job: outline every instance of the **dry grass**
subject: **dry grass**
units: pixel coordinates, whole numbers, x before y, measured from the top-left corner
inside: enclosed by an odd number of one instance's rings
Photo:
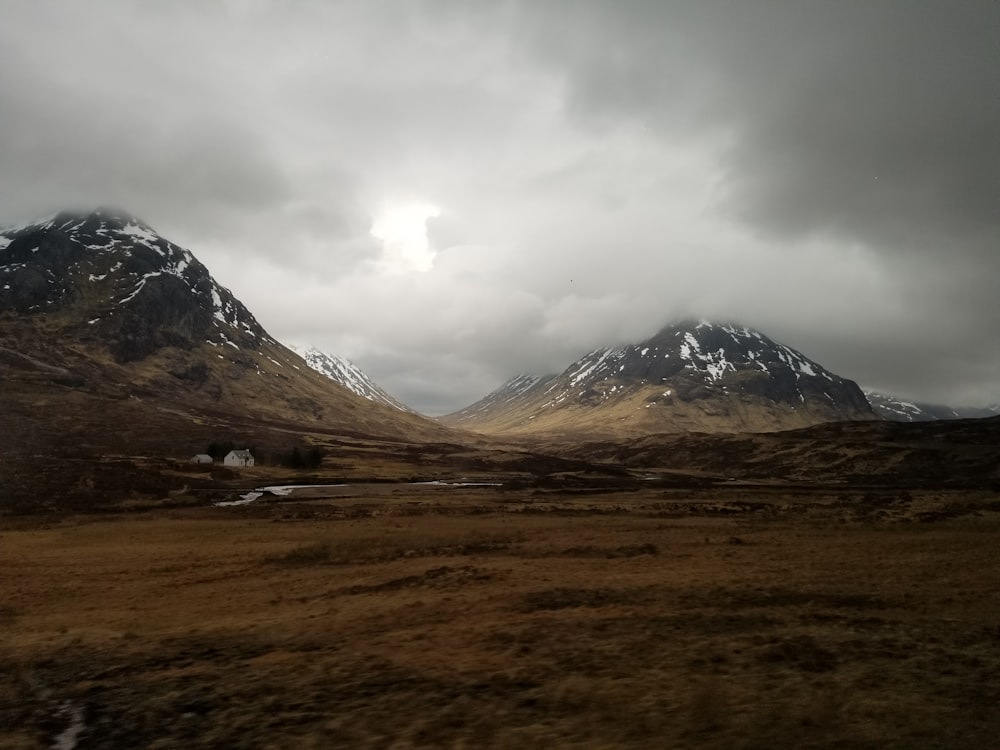
[[[243,747],[712,748],[961,748],[990,746],[1000,723],[1000,570],[995,564],[1000,525],[993,514],[928,523],[832,522],[831,511],[663,517],[640,499],[594,498],[538,513],[517,502],[481,504],[472,495],[452,503],[417,494],[397,498],[351,499],[355,511],[324,518],[330,506],[178,511],[28,524],[0,535],[0,747],[45,748],[66,728],[73,707],[83,712],[81,747]]]
[[[286,566],[345,565],[392,561],[401,558],[448,557],[503,553],[519,541],[520,536],[467,528],[455,523],[455,519],[445,519],[437,527],[415,534],[401,523],[385,523],[381,534],[349,538],[333,535],[324,540],[305,543],[283,552],[264,556],[265,562]]]

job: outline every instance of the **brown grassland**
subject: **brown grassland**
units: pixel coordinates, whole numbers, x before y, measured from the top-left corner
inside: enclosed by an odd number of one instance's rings
[[[982,748],[994,746],[1000,725],[1000,508],[996,493],[965,490],[841,494],[725,487],[584,494],[402,485],[392,490],[339,498],[301,498],[233,508],[196,507],[110,513],[6,517],[0,538],[0,748],[412,748]]]

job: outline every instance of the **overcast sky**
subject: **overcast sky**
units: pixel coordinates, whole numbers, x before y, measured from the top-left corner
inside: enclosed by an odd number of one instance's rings
[[[1000,401],[1000,6],[993,0],[790,0],[731,2],[644,0],[382,0],[0,1],[0,223],[18,223],[63,207],[121,206],[199,257],[276,338],[348,356],[395,396],[430,415],[460,409],[519,372],[555,372],[596,346],[640,341],[682,315],[748,324],[868,388],[933,402],[976,406]]]

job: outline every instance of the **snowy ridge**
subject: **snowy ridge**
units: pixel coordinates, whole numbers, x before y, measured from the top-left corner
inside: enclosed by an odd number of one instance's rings
[[[984,407],[954,407],[909,401],[890,395],[872,391],[865,391],[865,395],[877,415],[884,420],[900,422],[918,422],[942,420],[991,417],[1000,414],[1000,405]]]
[[[818,377],[833,381],[835,376],[800,353],[784,345],[775,343],[758,332],[748,328],[724,324],[719,326],[703,320],[697,323],[695,330],[683,333],[685,342],[681,347],[681,356],[694,369],[704,373],[706,381],[714,382],[722,378],[726,371],[736,372],[738,365],[753,364],[765,372],[769,371],[768,355],[772,354],[798,378],[803,376]],[[717,331],[728,335],[729,341],[721,338],[722,345],[713,350],[703,350],[697,336],[698,332],[703,330],[714,334],[713,338],[718,338]]]
[[[534,392],[544,389],[546,385],[555,380],[556,375],[548,375],[542,376],[527,374],[518,374],[480,400],[451,416],[460,420],[487,414],[494,410],[515,406],[520,401]]]
[[[402,411],[413,412],[409,408],[388,394],[365,373],[352,362],[346,358],[326,353],[313,347],[288,346],[288,348],[300,355],[310,368],[343,386],[354,393],[370,401],[383,404]]]
[[[552,385],[552,398],[544,406],[557,405],[586,392],[576,390],[616,379],[639,380],[645,383],[654,383],[665,381],[683,371],[710,386],[718,384],[725,390],[725,376],[747,369],[756,369],[770,375],[778,371],[793,377],[797,399],[804,402],[806,395],[798,386],[799,380],[835,382],[841,380],[824,368],[790,347],[775,343],[760,333],[750,328],[700,321],[686,321],[663,329],[655,336],[641,344],[599,349],[589,353],[572,365],[560,376],[558,384]],[[598,388],[605,401],[622,390],[619,385],[611,384]],[[830,393],[824,393],[829,400],[836,401]]]
[[[505,400],[511,400],[534,387],[540,382],[551,376],[541,376],[525,374],[519,374],[506,383],[501,389],[505,394]]]
[[[614,371],[614,365],[621,360],[626,351],[623,347],[615,349],[599,349],[589,354],[580,360],[564,373],[564,377],[568,378],[571,386],[575,386],[593,377],[597,373]]]
[[[910,422],[935,420],[935,418],[915,403],[903,400],[890,396],[870,391],[865,391],[865,395],[876,412],[883,419],[891,421]]]

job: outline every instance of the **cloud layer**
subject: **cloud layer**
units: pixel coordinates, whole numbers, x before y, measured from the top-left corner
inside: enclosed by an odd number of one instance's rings
[[[753,325],[863,385],[923,400],[973,404],[1000,401],[1000,306],[994,301],[1000,270],[1000,212],[996,207],[1000,138],[995,3],[976,1],[697,3],[640,1],[551,3],[432,0],[333,3],[286,0],[138,4],[115,0],[78,4],[16,0],[6,4],[0,32],[0,222],[15,223],[64,206],[122,205],[197,254],[278,339],[311,344],[350,357],[394,395],[431,414],[461,408],[518,371],[557,371],[591,347],[643,338],[681,314],[730,319]],[[421,256],[370,232],[387,215],[417,205],[437,206]]]

